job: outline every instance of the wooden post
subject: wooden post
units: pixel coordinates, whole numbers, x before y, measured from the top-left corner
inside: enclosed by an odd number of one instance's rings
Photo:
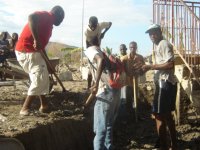
[[[180,106],[181,92],[181,85],[178,81],[177,85],[177,89],[176,102],[175,116],[175,118],[176,124],[180,125]]]
[[[134,105],[133,107],[135,111],[135,121],[137,122],[138,121],[137,110],[137,95],[138,97],[137,92],[137,77],[134,77],[133,75],[133,93],[134,99],[133,97],[134,103],[133,102]]]

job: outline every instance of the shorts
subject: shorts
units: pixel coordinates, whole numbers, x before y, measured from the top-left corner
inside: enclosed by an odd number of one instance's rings
[[[44,95],[49,94],[49,74],[47,68],[46,63],[43,58],[39,52],[31,53],[23,53],[16,51],[16,56],[19,63],[21,65],[25,72],[27,72],[29,75],[31,83],[29,88],[28,91],[28,95]]]
[[[159,80],[159,81],[155,83],[155,93],[153,103],[153,107],[152,109],[153,113],[167,113],[175,110],[176,95],[177,91],[177,86],[176,84],[174,85],[170,82],[163,80]]]

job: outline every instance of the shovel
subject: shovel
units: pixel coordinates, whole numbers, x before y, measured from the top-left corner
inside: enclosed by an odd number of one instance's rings
[[[40,51],[41,56],[43,57],[47,65],[51,70],[53,74],[59,83],[62,88],[63,92],[67,91],[66,90],[60,79],[58,77],[54,70],[54,67],[53,69],[52,65],[47,57],[44,52],[45,51]]]
[[[96,96],[95,94],[91,93],[87,99],[84,104],[83,104],[85,109],[89,107],[94,100]]]

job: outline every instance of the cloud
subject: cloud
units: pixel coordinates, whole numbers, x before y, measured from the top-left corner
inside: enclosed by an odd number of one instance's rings
[[[20,33],[23,27],[27,21],[28,15],[33,12],[39,10],[44,10],[49,11],[52,7],[56,5],[60,5],[64,8],[66,16],[62,24],[58,27],[54,27],[52,38],[49,40],[60,42],[77,46],[81,46],[82,42],[82,12],[83,0],[61,0],[57,1],[41,0],[8,0],[0,0],[0,27],[0,31],[5,30],[9,32],[16,32]],[[150,1],[142,0],[138,2],[138,0],[84,0],[84,13],[83,26],[85,27],[88,23],[89,17],[94,15],[98,17],[99,21],[110,21],[113,23],[112,30],[120,33],[118,29],[128,28],[132,29],[140,24],[149,24],[151,17],[151,8]],[[107,39],[106,44],[112,44],[117,42],[111,34],[109,34],[110,38]],[[120,36],[119,34],[115,36]]]
[[[88,17],[93,14],[97,16],[101,20],[110,20],[119,24],[120,25],[125,25],[128,23],[133,23],[131,22],[138,23],[145,23],[148,18],[148,9],[145,9],[149,7],[150,6],[144,5],[138,5],[134,3],[133,4],[133,0],[105,0],[99,1],[91,0],[87,0],[85,8],[85,14],[86,18],[90,18]]]

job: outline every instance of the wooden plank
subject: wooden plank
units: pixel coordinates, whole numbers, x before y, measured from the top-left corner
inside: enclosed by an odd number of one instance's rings
[[[177,83],[177,89],[176,102],[175,118],[176,123],[179,125],[180,125],[180,107],[181,93],[181,83]]]
[[[134,103],[135,117],[135,121],[137,122],[138,121],[137,110],[137,97],[138,99],[137,90],[137,77],[134,77],[133,75],[133,93],[134,99],[133,97]]]

